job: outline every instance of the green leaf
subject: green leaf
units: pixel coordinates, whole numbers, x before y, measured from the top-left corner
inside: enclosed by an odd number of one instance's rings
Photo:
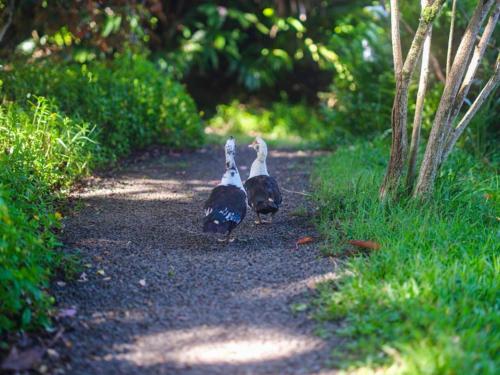
[[[32,317],[32,313],[30,309],[27,308],[23,311],[22,315],[22,319],[21,319],[23,327],[24,326],[26,326],[30,324]]]
[[[224,48],[226,43],[226,41],[225,37],[221,35],[217,35],[215,38],[214,42],[214,46],[215,48],[220,50]]]
[[[274,9],[270,8],[265,8],[262,12],[264,16],[268,17],[272,17],[274,14]]]
[[[291,17],[288,17],[287,20],[290,25],[296,29],[296,31],[300,32],[302,33],[306,31],[305,27],[303,25],[299,20]]]

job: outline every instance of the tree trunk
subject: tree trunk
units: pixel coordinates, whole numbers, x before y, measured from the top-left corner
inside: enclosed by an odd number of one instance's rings
[[[409,161],[407,179],[406,184],[407,190],[410,194],[414,185],[416,169],[418,149],[420,141],[420,137],[425,95],[428,81],[429,71],[429,63],[431,43],[432,27],[424,42],[422,54],[421,70],[417,95],[416,105],[413,126],[409,157]]]
[[[443,4],[445,0],[431,0],[422,10],[420,21],[418,27],[402,69],[401,74],[396,75],[396,92],[392,112],[391,122],[392,128],[392,139],[390,159],[386,173],[380,191],[380,198],[383,200],[397,189],[404,167],[407,154],[407,121],[408,99],[409,84],[419,57],[423,47],[423,43],[429,32],[432,24]],[[391,27],[399,29],[399,24],[392,24]],[[400,17],[390,17],[397,20]],[[399,32],[392,34],[399,35]],[[393,0],[396,4],[398,0]]]
[[[398,0],[390,0],[391,32],[391,38],[393,54],[394,70],[395,78],[397,82],[402,70],[403,64],[402,49],[401,44],[400,33],[400,29],[399,25],[400,19],[399,3]]]
[[[461,83],[464,76],[466,67],[473,48],[475,40],[479,32],[481,25],[493,4],[495,0],[480,0],[466,29],[461,42],[457,50],[451,70],[446,82],[436,114],[420,171],[418,180],[414,194],[415,197],[421,197],[431,192],[433,188],[436,175],[440,165],[446,139],[450,131],[450,127],[449,120],[455,99]]]
[[[454,104],[452,113],[449,122],[452,124],[454,120],[458,115],[463,105],[463,103],[468,93],[480,63],[484,55],[486,48],[497,24],[500,13],[500,0],[496,0],[495,10],[491,13],[482,35],[478,44],[474,50],[474,52],[463,82],[461,86]]]
[[[450,26],[449,38],[448,43],[448,47],[446,63],[446,77],[448,77],[450,72],[452,57],[453,43],[454,33],[454,29],[456,14],[456,0],[453,0],[452,5],[452,10]]]
[[[473,117],[488,97],[495,89],[500,81],[500,54],[497,58],[496,64],[495,71],[493,75],[486,84],[471,106],[462,119],[451,134],[447,143],[444,149],[442,158],[441,163],[445,161],[453,149],[456,143],[459,138],[463,133]]]
[[[4,25],[0,28],[0,43],[2,42],[4,37],[12,23],[15,8],[15,4],[14,0],[10,0],[9,4],[10,5],[6,6],[7,20],[6,20]]]

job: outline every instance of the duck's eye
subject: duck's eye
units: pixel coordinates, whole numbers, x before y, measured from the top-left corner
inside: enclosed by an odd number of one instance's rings
[[[229,168],[230,167],[230,163],[228,162],[226,162],[226,167]]]

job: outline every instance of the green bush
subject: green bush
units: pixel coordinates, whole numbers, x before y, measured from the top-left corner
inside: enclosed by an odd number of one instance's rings
[[[13,71],[5,72],[0,78],[4,80],[4,89],[9,99],[23,101],[27,94],[48,97],[68,115],[97,125],[96,136],[106,159],[124,156],[133,149],[145,147],[153,142],[172,147],[197,147],[203,142],[203,130],[194,102],[182,85],[157,70],[154,64],[137,55],[124,55],[111,62],[97,62],[86,65],[69,64],[61,66],[48,61],[44,64],[27,64],[15,67]]]
[[[55,191],[63,191],[77,178],[87,171],[91,163],[96,144],[88,137],[92,131],[89,123],[78,123],[60,114],[57,108],[49,104],[44,98],[39,98],[31,108],[26,110],[15,104],[0,106],[0,285],[0,333],[18,328],[27,329],[49,322],[47,312],[52,300],[45,291],[51,271],[57,263],[58,258],[52,250],[58,243],[52,229],[58,227],[60,215],[55,208],[56,198]]]
[[[341,279],[322,286],[319,301],[318,318],[345,321],[338,333],[347,338],[347,352],[337,353],[339,362],[352,369],[393,366],[388,372],[403,374],[494,374],[500,365],[498,358],[500,331],[498,308],[499,273],[498,214],[500,199],[498,189],[500,180],[491,169],[463,152],[454,152],[452,160],[443,166],[434,198],[426,204],[412,201],[382,204],[378,200],[378,191],[388,156],[388,148],[381,144],[364,143],[342,149],[333,155],[321,160],[317,172],[317,195],[321,208],[319,228],[329,241],[324,251],[333,255],[344,251],[347,240],[372,240],[381,244],[381,249],[373,252],[369,257],[352,257],[347,260]]]
[[[0,336],[9,331],[32,329],[49,324],[52,299],[46,290],[51,276],[64,260],[59,252],[53,250],[58,246],[57,231],[61,215],[57,210],[60,200],[74,181],[84,175],[93,167],[125,155],[132,150],[156,143],[174,147],[195,147],[203,141],[203,129],[193,101],[181,85],[158,72],[151,63],[140,57],[123,56],[111,63],[100,62],[86,66],[49,64],[14,66],[12,70],[0,72],[0,84],[5,102],[0,107]]]
[[[347,132],[326,121],[316,110],[303,104],[289,104],[285,102],[274,102],[267,108],[244,104],[234,101],[227,105],[223,104],[217,106],[216,114],[207,121],[208,130],[221,134],[230,134],[244,136],[262,135],[269,141],[287,145],[329,148],[345,142],[349,137]]]

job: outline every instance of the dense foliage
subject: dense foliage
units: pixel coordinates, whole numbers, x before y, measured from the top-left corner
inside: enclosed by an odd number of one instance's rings
[[[93,167],[125,155],[134,149],[146,146],[154,142],[172,147],[193,147],[201,144],[203,134],[201,124],[193,101],[180,84],[158,72],[152,63],[138,57],[121,57],[111,64],[95,63],[88,66],[68,65],[29,65],[15,66],[1,75],[5,103],[0,106],[0,326],[0,333],[17,329],[26,329],[49,324],[49,309],[52,300],[46,291],[50,277],[61,262],[61,254],[53,250],[58,246],[56,234],[62,214],[57,209],[59,200],[75,180],[84,175]]]
[[[44,63],[16,66],[0,75],[8,99],[22,101],[27,95],[44,96],[54,103],[66,113],[77,117],[96,125],[95,136],[100,142],[104,152],[112,150],[111,158],[126,155],[132,148],[139,148],[154,142],[174,147],[195,147],[202,143],[202,127],[193,101],[182,85],[157,70],[153,64],[142,57],[127,54],[116,59],[112,63],[96,62],[86,65],[71,64],[67,65],[55,65],[48,60]]]
[[[0,106],[0,147],[3,151],[0,155],[0,231],[1,235],[0,262],[0,332],[21,328],[25,329],[49,322],[47,314],[51,299],[45,291],[52,271],[59,263],[59,257],[52,250],[58,243],[53,230],[58,227],[61,214],[56,211],[56,192],[68,187],[72,181],[86,172],[96,150],[96,143],[90,139],[92,128],[89,123],[75,121],[61,114],[55,106],[49,104],[45,98],[38,98],[28,110],[14,104]]]
[[[234,101],[228,105],[222,104],[218,105],[215,113],[207,122],[207,132],[220,135],[231,134],[241,137],[254,137],[259,134],[265,136],[266,140],[273,144],[312,148],[330,148],[346,142],[352,138],[346,129],[328,123],[324,115],[317,110],[302,103],[292,104],[284,102],[276,102],[267,108],[243,104],[238,101]]]
[[[333,155],[321,160],[321,168],[317,168],[317,198],[321,207],[320,230],[329,239],[324,251],[329,254],[343,254],[349,240],[369,240],[379,242],[382,249],[371,252],[369,256],[355,256],[348,259],[341,278],[323,286],[320,293],[318,318],[345,322],[338,333],[347,338],[348,352],[335,353],[345,365],[353,368],[364,367],[392,366],[391,371],[400,374],[458,374],[494,374],[500,364],[497,357],[499,324],[497,311],[499,280],[498,210],[500,206],[499,179],[488,166],[464,153],[458,153],[443,167],[434,200],[424,205],[412,201],[381,205],[377,198],[377,188],[387,160],[387,146],[379,142],[364,143],[340,149]]]

